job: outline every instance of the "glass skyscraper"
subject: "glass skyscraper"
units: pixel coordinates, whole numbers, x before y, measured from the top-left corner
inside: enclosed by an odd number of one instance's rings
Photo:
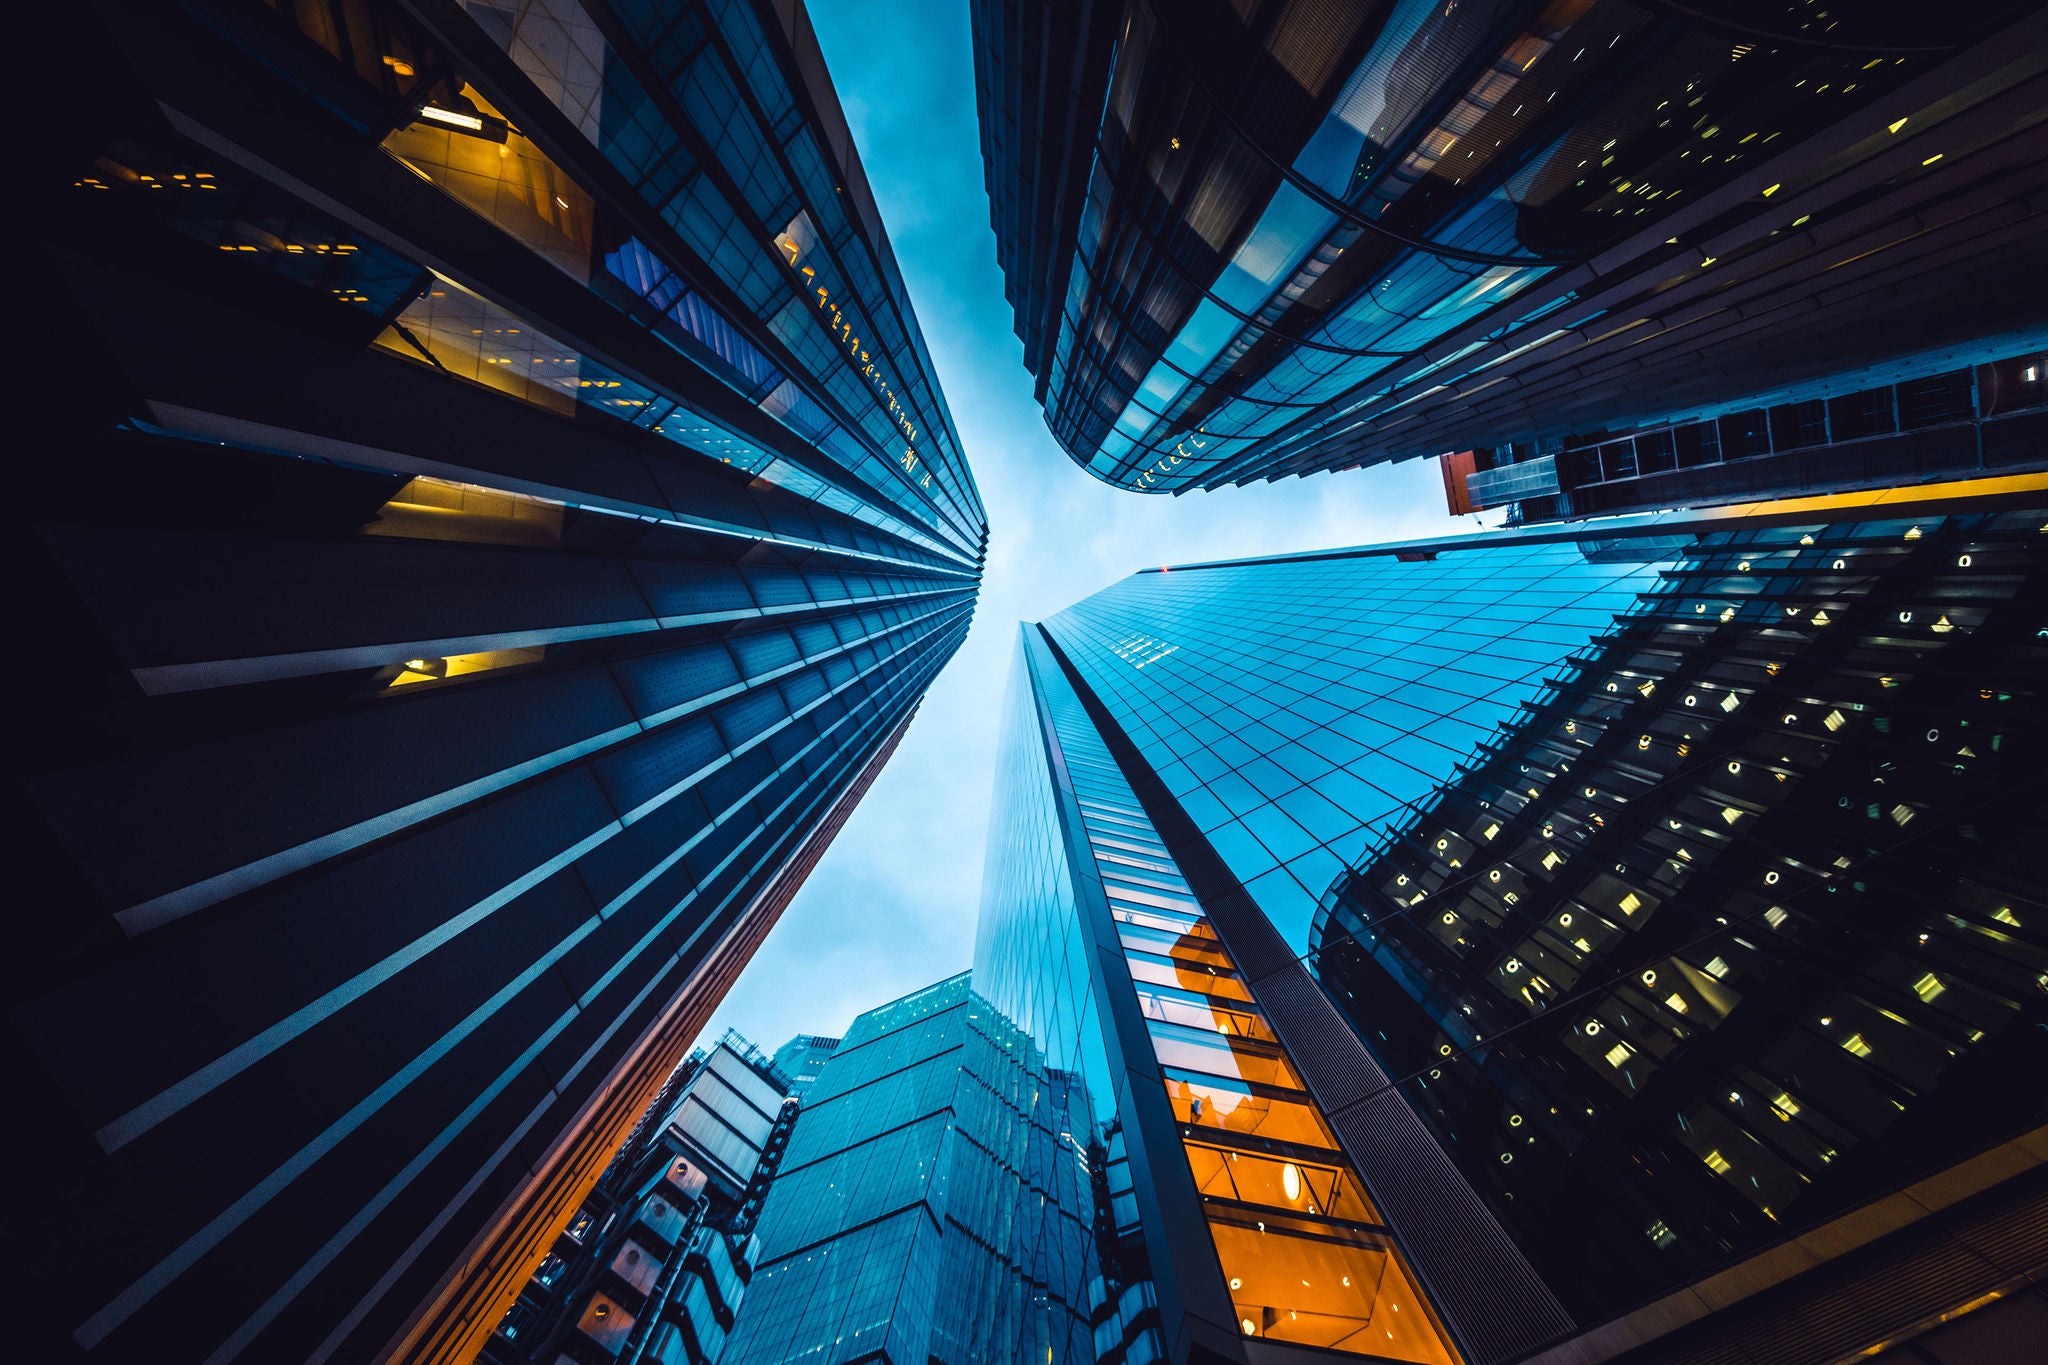
[[[468,1361],[494,1328],[873,778],[972,620],[986,521],[879,215],[801,5],[587,0],[88,3],[53,8],[63,46],[92,68],[94,92],[60,115],[41,272],[56,291],[51,454],[25,466],[25,629],[52,665],[10,759],[26,869],[9,1003],[9,1079],[42,1189],[22,1220],[41,1251],[20,1282],[37,1359]]]
[[[1107,1216],[1117,1235],[1118,1326],[1097,1340],[1139,1339],[1179,1362],[1195,1344],[1231,1352],[1239,1335],[1437,1364],[1457,1356],[1399,1249],[1231,948],[1227,947],[1042,636],[1026,626],[1009,688],[975,969],[978,984],[1056,1064],[1081,1078],[1129,1175],[1113,1183]]]
[[[1313,937],[1315,971],[1465,1174],[1581,1321],[1685,1314],[1681,1288],[1804,1230],[1827,1226],[1838,1253],[1899,1229],[1911,1254],[1882,1306],[1801,1324],[1816,1349],[1844,1357],[2034,1269],[2031,1253],[1999,1238],[2048,1212],[2024,1134],[2048,1120],[2048,1093],[2017,1078],[2048,1075],[2048,902],[2032,833],[2048,807],[2041,775],[2048,659],[2038,604],[2048,599],[2048,528],[2041,509],[1776,528],[1703,537],[1451,781],[1405,814],[1332,890]],[[1949,1235],[1984,1247],[1976,1265],[1933,1271]],[[1943,1187],[1911,1202],[1885,1196],[1937,1171]],[[1790,1276],[1784,1265],[1748,1270],[1754,1288]],[[1800,1313],[1781,1305],[1754,1317],[1780,1330]]]
[[[1005,1361],[1084,1365],[1097,1359],[1101,1334],[1091,1328],[1091,1296],[1101,1294],[1095,1191],[1110,1176],[1087,1093],[1070,1074],[1049,1065],[1030,1039],[975,992],[964,973],[858,1016],[813,1085],[760,1221],[757,1267],[721,1365],[839,1365],[843,1362]]]
[[[816,1035],[800,1034],[791,1038],[774,1052],[774,1064],[789,1080],[789,1094],[801,1100],[806,1096],[839,1045],[841,1039]]]
[[[2019,1229],[2039,1225],[2041,1097],[1995,1081],[2038,1071],[2040,883],[2019,835],[2045,808],[2033,762],[2042,676],[2034,601],[2048,489],[2039,481],[1987,481],[1961,502],[1939,490],[1612,520],[1573,532],[1550,528],[1143,572],[1022,633],[1007,704],[975,986],[1089,1091],[1134,1176],[1114,1215],[1125,1267],[1173,1360],[1199,1347],[1251,1362],[1273,1341],[1409,1360],[1691,1359],[1754,1330],[1789,1333],[1786,1359],[1827,1360],[1915,1332],[2041,1267]],[[1967,1274],[1913,1258],[1956,1237],[1995,1244]],[[1890,1273],[1921,1277],[1912,1296],[1885,1288]]]
[[[2048,270],[2029,198],[2044,145],[2032,57],[2048,39],[2048,18],[2024,0],[1962,7],[1568,0],[1539,4],[1078,0],[974,0],[976,76],[991,219],[1018,334],[1053,436],[1089,473],[1121,487],[1159,493],[1498,447],[1543,457],[1566,442],[1834,397],[2038,351],[2048,342],[2048,303],[2030,282]],[[1763,439],[1745,476],[1761,488],[1872,486],[1899,474],[1983,464],[1974,439],[1831,451],[1830,470],[1772,454],[1824,443]]]
[[[1147,760],[1161,782],[1296,952],[1305,952],[1316,904],[1330,882],[1404,806],[1422,798],[1540,686],[1546,671],[1604,628],[1650,583],[1670,547],[1659,541],[1589,556],[1572,541],[1504,542],[1464,548],[1154,570],[1137,573],[1047,621],[1045,632]]]

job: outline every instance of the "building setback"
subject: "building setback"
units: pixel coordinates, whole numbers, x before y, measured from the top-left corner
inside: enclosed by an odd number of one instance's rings
[[[986,531],[981,505],[806,17],[799,4],[412,3],[155,5],[93,0],[60,15],[99,92],[62,118],[41,273],[58,292],[55,452],[25,469],[27,630],[66,672],[11,750],[26,875],[7,990],[9,1075],[42,1191],[22,1219],[41,1251],[25,1272],[39,1359],[457,1361],[474,1357],[879,769],[971,621]]]
[[[1724,505],[1789,494],[1827,494],[1997,472],[2033,471],[2048,466],[2048,351],[2037,350],[1926,372],[1935,355],[1907,367],[1884,367],[1762,394],[1632,429],[1593,431],[1441,455],[1449,510],[1454,514],[1505,506],[1508,524],[1529,524],[1684,506]],[[1946,356],[1946,361],[1984,354],[1981,347]]]
[[[1143,572],[1023,633],[1009,691],[975,986],[1087,1089],[1134,1174],[1117,1226],[1169,1359],[1283,1360],[1289,1343],[1413,1361],[1692,1361],[1765,1332],[1784,1362],[1833,1361],[1910,1336],[2041,1275],[2043,1099],[2010,1079],[2041,1069],[2041,881],[2021,832],[2040,821],[2038,579],[2048,484],[2039,478],[1697,514],[1609,519],[1597,541],[1549,528]],[[2048,1322],[2026,1296],[1979,1319],[1978,1337],[2016,1342]]]
[[[2048,15],[2022,0],[1938,11],[1896,4],[1684,6],[1613,0],[1526,5],[975,0],[974,43],[985,174],[1007,294],[1052,434],[1089,473],[1124,488],[1168,493],[1424,456],[1519,447],[1538,457],[1600,439],[1966,370],[2048,345],[2048,272],[2034,174],[2047,146],[2037,54],[2048,41]],[[1770,465],[1762,487],[1877,486],[1903,467],[1978,468],[2001,449],[1987,430],[1984,446],[1817,452],[1814,439],[1739,453],[1808,452]],[[2039,439],[2006,454],[2039,466]]]
[[[1113,1189],[1129,1198],[1128,1172],[1104,1146],[1088,1093],[1067,1073],[1047,1065],[1030,1039],[972,990],[965,972],[858,1016],[812,1089],[759,1223],[761,1248],[744,1308],[728,1344],[724,1365],[839,1365],[843,1362],[1008,1361],[1082,1365],[1102,1357],[1101,1313],[1090,1312],[1103,1293],[1098,1246],[1109,1233],[1095,1218]]]
[[[838,1047],[841,1039],[814,1035],[798,1034],[775,1051],[773,1062],[776,1069],[789,1079],[788,1093],[801,1100],[805,1097]]]
[[[693,1053],[670,1079],[581,1207],[572,1215],[478,1357],[482,1365],[613,1365],[716,1365],[745,1295],[759,1244],[752,1232],[799,1116],[799,1101],[785,1094],[790,1079],[745,1039],[730,1031],[712,1048]]]

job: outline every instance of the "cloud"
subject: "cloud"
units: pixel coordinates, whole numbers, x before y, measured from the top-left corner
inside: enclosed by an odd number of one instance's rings
[[[812,6],[812,18],[990,517],[991,544],[975,626],[958,654],[935,683],[899,750],[719,1009],[706,1036],[734,1027],[769,1049],[798,1032],[839,1033],[856,1014],[970,965],[1000,708],[1018,621],[1042,619],[1141,567],[1441,534],[1452,531],[1436,466],[1426,461],[1178,497],[1129,493],[1104,485],[1076,467],[1046,431],[1003,293],[983,187],[966,5],[956,0],[835,0]]]

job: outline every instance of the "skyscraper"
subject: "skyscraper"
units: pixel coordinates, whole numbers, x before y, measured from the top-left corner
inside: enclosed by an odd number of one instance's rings
[[[45,1187],[24,1217],[46,1251],[26,1273],[49,1350],[98,1360],[467,1359],[493,1328],[891,751],[973,614],[986,522],[885,234],[801,5],[577,2],[148,5],[107,0],[64,9],[68,49],[91,61],[95,92],[57,119],[49,243],[61,456],[28,462],[26,632],[61,669],[13,751],[27,876],[8,986],[11,1097],[37,1112],[30,1163]]]
[[[1059,1066],[1071,1066],[1125,1139],[1133,1179],[1125,1238],[1141,1249],[1166,1353],[1258,1361],[1279,1341],[1416,1361],[1680,1360],[1767,1331],[1786,1361],[1833,1360],[1914,1332],[2039,1273],[2040,1094],[1999,1081],[2039,1069],[2038,877],[2016,832],[2040,819],[2038,577],[2047,481],[1983,480],[1972,489],[1607,520],[1594,541],[1549,528],[1143,572],[1024,632],[1010,686],[975,984]],[[1966,1269],[1934,1262],[1981,1243]]]
[[[1450,512],[1506,506],[1509,524],[1527,524],[1680,506],[1721,505],[1786,494],[1817,494],[2048,467],[2048,352],[2038,349],[1930,372],[1925,365],[1850,375],[1671,416],[1644,427],[1596,430],[1441,455]]]
[[[799,1102],[785,1096],[789,1078],[745,1039],[730,1031],[710,1048],[692,1054],[665,1086],[580,1208],[566,1221],[543,1260],[478,1356],[481,1365],[554,1365],[563,1358],[583,1365],[716,1363],[746,1292],[759,1242],[752,1232],[799,1115]]]
[[[1705,537],[1445,786],[1404,814],[1327,898],[1312,945],[1315,971],[1459,1167],[1581,1323],[1619,1318],[1613,1338],[1704,1316],[1684,1287],[1737,1265],[1751,1296],[1807,1267],[1759,1253],[1804,1231],[1807,1245],[1889,1264],[1881,1288],[1839,1263],[1822,1272],[1839,1310],[1815,1313],[1810,1291],[1736,1309],[1746,1333],[1793,1333],[1815,1357],[1844,1358],[2039,1271],[2041,1250],[2008,1239],[2048,1225],[2040,1136],[2048,1095],[2014,1079],[2048,1074],[2048,897],[2030,834],[2048,809],[2041,769],[2048,661],[2037,605],[2048,593],[2042,510],[1766,529]],[[1892,1193],[1941,1172],[1911,1200]],[[1982,1250],[1954,1263],[1956,1241]]]
[[[2048,16],[2019,0],[1938,11],[1891,3],[1683,6],[1627,0],[1569,0],[1533,5],[975,0],[974,37],[985,173],[1007,293],[1050,429],[1077,464],[1118,487],[1168,493],[1411,457],[1518,448],[1531,455],[1720,416],[1834,398],[2016,357],[2048,345],[2048,271],[2032,178],[2048,140],[2033,112]],[[1827,450],[1825,474],[1811,469],[1823,441],[1801,440],[1805,459],[1766,461],[1770,488],[1879,484],[1905,467],[1979,468],[1978,446]]]
[[[1048,1067],[1030,1039],[974,992],[964,973],[858,1016],[812,1090],[759,1223],[761,1255],[722,1365],[836,1365],[840,1362],[1008,1361],[1079,1365],[1096,1360],[1103,1340],[1120,1341],[1114,1303],[1091,1318],[1091,1302],[1103,1298],[1095,1190],[1116,1179],[1098,1142],[1088,1097],[1069,1074]]]
[[[789,1094],[803,1100],[818,1079],[840,1043],[841,1039],[799,1033],[776,1050],[773,1060],[775,1067],[789,1079]]]

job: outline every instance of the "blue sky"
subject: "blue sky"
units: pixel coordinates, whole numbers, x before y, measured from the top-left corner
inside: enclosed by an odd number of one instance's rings
[[[934,686],[897,753],[730,993],[706,1033],[713,1037],[730,1025],[769,1049],[798,1032],[839,1034],[855,1014],[966,967],[971,962],[1001,699],[1018,621],[1043,618],[1142,566],[1452,532],[1434,460],[1172,498],[1119,491],[1086,475],[1053,443],[1032,396],[995,259],[978,142],[967,0],[813,0],[810,11],[991,520],[991,552],[972,633]]]

